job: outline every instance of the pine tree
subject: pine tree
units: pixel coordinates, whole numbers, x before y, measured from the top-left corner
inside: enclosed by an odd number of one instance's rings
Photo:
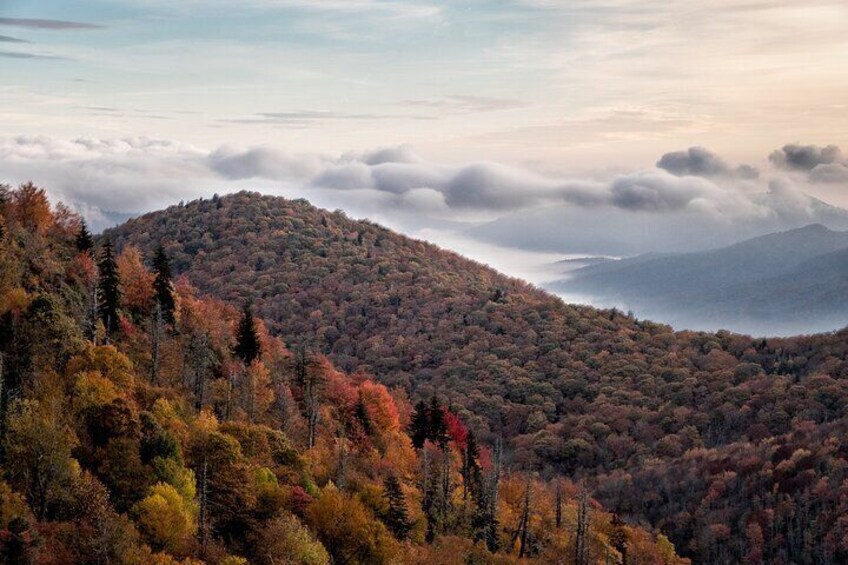
[[[257,332],[251,304],[247,303],[244,307],[242,317],[239,324],[237,332],[237,342],[234,353],[243,360],[246,365],[249,365],[260,356],[261,348]]]
[[[447,448],[448,437],[447,426],[442,408],[435,394],[431,399],[428,417],[428,438],[439,446],[443,450]]]
[[[92,236],[87,227],[85,220],[80,220],[80,226],[75,239],[75,244],[77,249],[80,253],[91,252],[94,246],[94,242]]]
[[[406,539],[412,527],[408,514],[404,495],[402,491],[400,482],[394,475],[390,475],[384,480],[385,496],[388,502],[388,509],[385,520],[387,526],[392,533],[400,540]]]
[[[120,302],[120,281],[112,241],[106,240],[103,245],[101,256],[98,266],[99,270],[99,281],[98,285],[100,301],[98,307],[98,312],[108,336],[115,332],[118,328],[118,309]]]
[[[161,308],[161,314],[164,321],[169,324],[174,324],[175,321],[174,316],[175,307],[174,292],[170,262],[163,248],[160,244],[156,251],[153,261],[153,270],[155,275],[154,284],[155,299]]]
[[[422,399],[416,404],[414,413],[410,424],[411,430],[411,438],[414,447],[419,449],[423,447],[427,439],[429,431],[429,425],[428,408]]]
[[[483,490],[482,471],[478,461],[480,454],[475,435],[470,429],[466,439],[466,444],[463,456],[463,479],[466,486],[466,490],[471,496],[475,500],[480,497]]]

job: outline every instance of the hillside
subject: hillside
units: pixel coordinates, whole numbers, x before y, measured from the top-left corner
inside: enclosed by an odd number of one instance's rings
[[[142,255],[129,245],[116,255],[106,242],[96,248],[77,217],[61,207],[52,210],[42,190],[28,184],[14,191],[0,185],[0,495],[0,564],[234,565],[330,565],[509,563],[560,563],[563,555],[578,556],[587,565],[607,560],[686,565],[665,537],[630,525],[602,509],[578,484],[509,467],[498,452],[478,443],[461,418],[435,398],[413,408],[401,390],[389,390],[365,374],[345,375],[320,354],[289,351],[248,309],[202,295],[185,280],[172,279],[167,254]]]
[[[628,519],[660,527],[684,553],[703,563],[739,562],[753,554],[770,563],[848,558],[838,492],[821,490],[821,484],[841,485],[848,467],[845,410],[848,405],[846,333],[798,339],[762,340],[725,333],[675,333],[667,326],[637,320],[620,313],[566,305],[553,296],[466,259],[373,225],[314,208],[307,203],[243,192],[230,196],[192,202],[140,217],[106,233],[121,248],[133,244],[149,254],[161,242],[181,273],[202,291],[232,301],[252,300],[272,329],[293,348],[323,352],[343,371],[368,373],[385,385],[404,387],[415,400],[439,392],[488,446],[501,435],[508,440],[508,458],[512,467],[561,473],[590,481],[603,504],[626,512]],[[795,514],[805,512],[803,525]]]
[[[641,315],[666,321],[677,327],[712,328],[725,327],[762,334],[793,334],[836,329],[848,325],[848,304],[838,299],[848,288],[848,270],[839,255],[848,252],[848,232],[834,232],[821,225],[811,225],[806,227],[756,238],[717,250],[677,255],[650,255],[585,267],[573,272],[567,279],[548,286],[554,292],[589,294],[598,304],[620,305]]]

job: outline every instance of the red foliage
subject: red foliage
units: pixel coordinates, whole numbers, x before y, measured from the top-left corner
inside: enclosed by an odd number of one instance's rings
[[[458,415],[443,407],[444,417],[449,437],[460,449],[465,447],[468,435],[468,430],[461,420]]]

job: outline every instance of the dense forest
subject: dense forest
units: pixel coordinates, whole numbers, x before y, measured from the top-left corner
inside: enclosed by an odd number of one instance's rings
[[[130,221],[106,233],[119,250],[138,249],[148,257],[162,244],[175,269],[202,292],[238,304],[248,301],[291,350],[326,356],[340,371],[370,375],[385,387],[407,393],[414,404],[438,396],[476,435],[481,446],[503,443],[503,460],[510,468],[585,483],[597,500],[629,523],[662,530],[682,553],[700,563],[836,563],[848,560],[846,403],[848,399],[848,332],[784,339],[757,339],[729,333],[674,332],[670,327],[636,319],[617,311],[567,305],[552,295],[437,247],[398,235],[371,223],[318,209],[301,200],[293,201],[245,192],[177,205]]]
[[[29,184],[13,189],[0,186],[0,562],[12,564],[224,564],[537,563],[628,563],[685,564],[668,539],[605,511],[582,483],[515,462],[505,442],[484,440],[485,429],[446,395],[434,394],[413,405],[404,386],[381,384],[367,371],[344,372],[316,348],[301,344],[290,348],[264,324],[260,299],[227,301],[205,295],[183,275],[186,264],[172,261],[173,240],[143,250],[124,241],[116,248],[108,237],[94,239],[81,219],[60,204],[52,208],[42,189]]]

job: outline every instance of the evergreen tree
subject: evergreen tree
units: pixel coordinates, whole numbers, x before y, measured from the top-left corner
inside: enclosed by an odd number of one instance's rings
[[[103,245],[101,256],[98,264],[99,272],[99,280],[98,285],[100,301],[98,305],[98,314],[104,325],[108,336],[118,329],[118,309],[120,302],[120,281],[112,241],[106,240]]]
[[[259,357],[261,352],[261,347],[257,333],[251,304],[247,303],[244,307],[242,317],[239,324],[237,332],[237,342],[234,353],[244,361],[246,365],[250,365],[253,361]]]
[[[390,531],[399,539],[406,539],[412,527],[406,506],[405,498],[402,491],[400,482],[394,475],[390,475],[384,480],[385,496],[388,502],[388,510],[386,515],[385,522]]]
[[[80,226],[75,239],[75,244],[77,249],[80,253],[89,252],[94,248],[94,242],[92,236],[87,227],[85,220],[80,220]]]
[[[163,248],[160,244],[156,251],[153,261],[153,269],[155,276],[154,283],[155,299],[161,308],[161,314],[164,321],[169,324],[174,324],[175,321],[174,316],[175,307],[174,292],[170,262]]]
[[[446,449],[449,437],[443,410],[435,394],[431,399],[428,417],[428,438],[435,443],[442,449]]]
[[[469,430],[463,455],[463,462],[462,473],[464,485],[463,493],[464,497],[469,493],[474,501],[477,502],[484,496],[483,490],[482,471],[478,461],[480,453],[473,431]]]
[[[429,430],[429,425],[428,408],[422,399],[415,405],[415,412],[412,417],[411,424],[411,438],[414,447],[419,449],[423,447],[428,436]]]

